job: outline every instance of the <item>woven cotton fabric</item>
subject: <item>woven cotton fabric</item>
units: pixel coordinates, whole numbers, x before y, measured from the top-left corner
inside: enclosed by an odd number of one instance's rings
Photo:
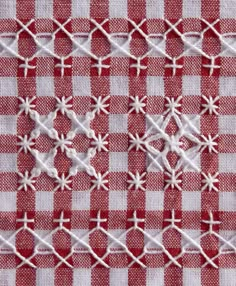
[[[236,286],[236,71],[236,2],[231,0],[23,0],[0,0],[0,286],[127,286]]]

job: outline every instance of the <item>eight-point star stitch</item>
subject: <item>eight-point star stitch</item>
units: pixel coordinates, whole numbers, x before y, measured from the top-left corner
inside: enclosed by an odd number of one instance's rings
[[[181,171],[177,173],[175,170],[171,170],[171,172],[165,172],[165,174],[167,177],[167,179],[165,179],[165,185],[164,190],[166,190],[170,187],[172,189],[176,188],[177,189],[180,191],[182,190],[181,183],[182,183],[182,179],[180,177],[182,176],[183,172],[181,172]]]
[[[36,97],[29,98],[29,97],[24,98],[20,97],[17,98],[20,100],[21,104],[19,105],[19,109],[20,109],[18,113],[18,115],[22,114],[24,112],[27,116],[36,106],[33,102],[35,101]]]
[[[146,106],[146,102],[145,104],[144,102],[147,97],[145,96],[141,98],[140,98],[137,96],[133,97],[135,96],[130,96],[130,99],[133,101],[128,105],[131,107],[128,113],[132,113],[131,112],[135,111],[135,113],[140,113],[145,114],[144,107]]]
[[[70,175],[66,176],[65,176],[64,172],[61,176],[57,175],[56,177],[55,175],[55,179],[57,186],[52,190],[54,191],[58,191],[56,190],[61,189],[62,191],[67,190],[71,191],[73,189],[70,186],[70,185],[72,182],[72,177]]]
[[[97,172],[90,164],[89,160],[96,152],[109,151],[108,134],[96,134],[88,127],[91,120],[104,113],[109,115],[109,96],[105,97],[101,96],[92,98],[91,106],[93,110],[87,114],[85,119],[80,121],[73,110],[72,97],[64,96],[60,98],[56,98],[56,104],[55,109],[46,120],[35,111],[36,105],[35,98],[18,98],[21,102],[19,105],[19,115],[29,115],[32,120],[34,120],[36,127],[32,134],[24,134],[17,137],[23,142],[18,142],[20,152],[30,153],[39,159],[39,152],[34,150],[35,140],[43,132],[53,140],[54,147],[48,159],[54,158],[56,153],[59,149],[66,154],[73,162],[70,174],[64,173],[54,173],[53,176],[55,183],[54,191],[61,190],[72,191],[71,183],[74,175],[76,175],[80,165],[84,166],[90,176],[96,179],[91,179],[92,185],[91,189],[95,192],[102,189],[109,190],[107,186],[108,182],[108,172]],[[180,152],[183,148],[184,143],[180,137],[187,135],[189,140],[201,147],[201,152],[205,150],[211,153],[217,153],[217,136],[209,134],[201,135],[198,131],[195,138],[193,127],[196,123],[195,119],[189,118],[182,114],[181,107],[181,96],[177,97],[166,97],[165,110],[162,115],[164,123],[169,124],[170,118],[174,120],[180,131],[179,133],[170,135],[167,131],[163,132],[162,120],[153,118],[148,113],[146,117],[146,97],[130,96],[131,100],[129,114],[133,112],[144,114],[148,122],[153,124],[150,129],[150,134],[129,134],[130,140],[129,150],[148,151],[153,157],[153,159],[158,165],[160,152],[151,145],[152,141],[149,138],[154,135],[152,133],[155,129],[155,135],[152,139],[164,138],[165,144],[171,152]],[[182,181],[181,176],[185,170],[179,169],[165,168],[168,161],[167,155],[162,162],[161,171],[165,172],[166,177],[165,182],[165,189],[171,188],[181,190]],[[84,157],[72,148],[72,141],[77,131],[82,129],[90,140],[90,144],[92,147]],[[57,134],[53,128],[53,123],[58,113],[65,115],[74,122],[75,128],[67,134]],[[35,185],[36,180],[35,175],[39,173],[26,171],[18,174],[20,178],[18,190],[26,190],[31,189],[35,191]],[[206,190],[218,192],[218,172],[214,173],[202,173],[202,191]],[[219,115],[218,111],[218,101],[219,97],[206,97],[203,95],[202,111],[200,115],[207,113],[211,115]],[[129,172],[131,179],[128,180],[129,188],[145,190],[145,173],[134,172]],[[62,211],[59,219],[53,220],[59,224],[58,228],[67,232],[73,240],[77,237],[63,225],[71,220],[64,218],[64,212]],[[145,231],[142,232],[139,223],[144,222],[144,218],[139,218],[135,209],[132,218],[127,220],[134,222],[134,227],[146,235]],[[179,230],[180,234],[184,234],[183,230],[176,226],[180,220],[175,218],[175,214],[173,210],[171,218],[165,220],[171,222],[170,227]],[[133,263],[137,263],[143,267],[140,256],[136,257],[132,256],[132,252],[125,246],[125,252],[133,259],[129,267]],[[94,58],[98,63],[98,73],[101,77],[103,68],[109,69],[110,67],[102,64],[105,58]],[[141,61],[147,55],[132,60],[137,60],[137,65],[132,67],[137,68],[137,75],[139,76],[142,69],[149,68],[141,65]],[[99,210],[97,217],[94,221],[98,222],[97,227],[105,233],[105,229],[99,224],[108,220],[105,218],[101,218],[101,214]],[[100,257],[96,258],[92,248],[88,247],[90,252],[98,262],[107,268],[107,264]],[[56,267],[62,263],[70,267],[72,266],[67,263],[67,257],[70,257],[71,253],[63,259],[59,257],[53,252],[60,261]],[[26,212],[22,221],[25,229],[28,229],[28,224],[33,221],[28,219]],[[63,58],[61,62],[61,75],[64,76],[64,68],[72,68],[72,65],[66,66]],[[62,24],[58,23],[58,31],[65,31],[69,20]],[[47,157],[41,161],[42,165],[39,169],[45,171],[47,168]],[[173,75],[175,75],[177,68],[183,68],[175,65],[178,59],[173,58]],[[132,32],[137,31],[141,32],[141,24],[137,24],[130,22],[135,28]],[[182,21],[170,25],[169,31],[176,32],[178,23]],[[210,221],[204,220],[203,222],[210,225],[219,224],[214,222],[210,213]],[[212,75],[215,68],[219,68],[212,62],[210,67],[210,75]],[[186,156],[183,164],[190,164],[193,158]],[[173,263],[179,266],[176,260],[169,254],[170,263]],[[97,24],[95,30],[105,31],[101,24]],[[66,35],[71,39],[74,45],[75,38],[67,31]],[[29,258],[25,258],[22,263],[31,266]],[[152,47],[150,38],[145,34],[141,33]],[[206,26],[214,32],[214,22]],[[206,261],[214,267],[213,258],[210,258]],[[25,24],[23,30],[29,34],[28,24]],[[119,240],[115,240],[110,233],[108,237],[112,239],[118,244]],[[155,241],[154,237],[150,235],[145,238]],[[162,251],[167,255],[165,248],[161,245]],[[27,71],[30,67],[24,67],[27,77]],[[144,254],[148,253],[148,249],[144,249]],[[37,160],[38,167],[41,160]],[[119,46],[119,52],[123,50]],[[76,49],[80,48],[78,43]],[[114,47],[116,43],[111,43]],[[196,47],[191,47],[196,51]],[[189,155],[184,149],[185,154]],[[72,247],[72,256],[74,251]],[[107,37],[112,41],[112,38]],[[38,238],[35,233],[35,238]]]
[[[106,114],[108,114],[109,113],[107,109],[108,106],[109,108],[109,104],[107,103],[106,103],[110,97],[110,96],[103,97],[101,96],[98,97],[92,96],[92,98],[94,102],[91,106],[92,106],[93,110],[93,113],[100,115],[101,111],[102,112]]]
[[[31,190],[36,191],[36,189],[34,185],[36,181],[34,175],[35,174],[30,174],[30,176],[28,171],[24,171],[26,172],[23,174],[19,172],[18,171],[18,175],[20,178],[18,182],[19,182],[19,186],[17,190],[20,191],[22,188],[25,192],[26,190],[27,192],[28,188],[33,189]]]
[[[130,179],[127,181],[129,185],[128,188],[128,189],[132,189],[134,186],[135,191],[137,191],[139,189],[145,191],[145,187],[142,185],[146,182],[145,178],[146,174],[146,172],[145,172],[141,174],[137,171],[136,172],[134,175],[132,172],[128,172],[129,175],[131,179]]]
[[[96,137],[95,133],[92,138],[93,142],[92,140],[91,145],[95,148],[97,152],[101,152],[103,151],[108,152],[108,150],[106,146],[110,143],[106,140],[108,140],[109,134],[106,134],[102,137],[101,133],[100,135],[99,133]]]
[[[217,143],[216,140],[219,136],[217,133],[215,136],[213,136],[210,134],[206,135],[208,136],[202,135],[201,136],[203,140],[202,145],[203,146],[201,151],[205,151],[203,150],[207,149],[209,153],[218,153],[218,150],[216,149],[218,145],[218,141]]]
[[[56,108],[55,112],[60,111],[62,115],[63,115],[69,111],[73,106],[73,105],[69,103],[72,99],[72,96],[66,98],[64,95],[62,98],[60,98],[56,97],[57,105],[56,103]]]
[[[20,147],[18,151],[18,153],[22,152],[23,151],[24,153],[28,153],[29,150],[29,153],[32,149],[30,148],[35,145],[35,141],[34,143],[33,140],[35,138],[30,137],[30,135],[24,135],[23,137],[18,135],[19,140],[22,140],[19,142],[17,142],[17,146],[21,146]]]
[[[74,138],[70,135],[72,134],[67,134],[66,139],[65,136],[66,135],[62,134],[60,135],[56,134],[55,139],[56,141],[54,142],[55,148],[55,149],[60,148],[61,152],[64,152],[68,150],[70,145],[70,148],[73,142],[71,140]]]
[[[107,178],[107,177],[109,173],[110,172],[104,172],[106,173],[102,174],[98,172],[93,176],[96,178],[91,180],[92,184],[91,188],[90,186],[90,191],[95,190],[93,189],[101,190],[99,189],[103,189],[107,191],[110,189],[107,186],[107,185],[109,181]]]
[[[209,173],[205,174],[207,173],[202,172],[201,174],[203,175],[204,179],[202,179],[203,187],[202,185],[201,191],[203,191],[209,189],[209,191],[215,190],[213,191],[219,192],[218,186],[214,185],[219,183],[219,178],[218,180],[219,173],[217,172],[213,175]]]
[[[217,104],[216,104],[219,100],[219,96],[217,96],[214,98],[211,96],[207,97],[204,95],[202,95],[203,98],[206,103],[203,103],[202,106],[203,107],[205,108],[201,111],[201,115],[207,113],[205,112],[209,112],[210,115],[219,115],[218,111],[216,110],[219,108]]]

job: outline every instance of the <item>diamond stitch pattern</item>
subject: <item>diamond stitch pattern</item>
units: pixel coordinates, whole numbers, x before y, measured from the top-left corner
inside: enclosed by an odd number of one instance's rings
[[[46,0],[0,0],[0,285],[73,286],[105,285],[159,286],[218,286],[235,286],[236,262],[236,235],[235,172],[236,168],[235,127],[235,86],[236,62],[234,2],[227,0],[176,0],[138,1]]]

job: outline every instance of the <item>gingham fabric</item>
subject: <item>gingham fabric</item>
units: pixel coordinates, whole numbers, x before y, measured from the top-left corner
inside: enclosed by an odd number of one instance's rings
[[[236,1],[230,0],[0,0],[0,286],[127,286],[236,286],[236,52]]]

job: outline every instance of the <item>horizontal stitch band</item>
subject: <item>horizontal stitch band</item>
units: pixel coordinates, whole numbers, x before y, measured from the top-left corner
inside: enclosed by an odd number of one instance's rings
[[[35,221],[32,217],[29,219],[27,213],[24,213],[23,218],[15,219],[19,227],[11,237],[6,239],[0,234],[0,240],[2,243],[0,246],[0,255],[13,254],[17,256],[21,261],[16,268],[26,265],[37,269],[34,258],[38,255],[52,254],[56,256],[59,261],[55,267],[56,268],[63,264],[70,268],[74,268],[70,258],[75,254],[89,254],[97,261],[92,265],[92,269],[99,264],[107,268],[111,268],[106,258],[110,255],[123,253],[127,255],[132,261],[126,266],[130,267],[135,263],[144,268],[149,267],[143,262],[143,258],[147,255],[158,255],[163,254],[169,259],[165,264],[165,268],[173,264],[178,267],[183,267],[178,260],[185,254],[199,254],[204,258],[205,262],[203,262],[202,267],[209,265],[215,268],[219,268],[216,261],[221,255],[236,254],[236,248],[234,244],[235,237],[228,240],[219,235],[215,228],[216,226],[220,226],[221,222],[214,219],[212,211],[208,213],[208,219],[201,220],[201,223],[209,226],[209,230],[202,231],[200,235],[194,239],[187,234],[187,232],[180,228],[181,219],[176,217],[175,210],[171,210],[171,214],[169,218],[165,218],[164,221],[166,226],[155,235],[151,235],[141,224],[145,223],[145,218],[140,217],[134,210],[132,217],[127,219],[130,224],[129,228],[122,233],[118,237],[104,227],[103,223],[107,224],[107,218],[104,218],[99,210],[97,216],[89,220],[96,225],[81,236],[74,233],[68,226],[70,222],[70,218],[65,218],[63,210],[60,214],[59,218],[54,219],[55,228],[42,238],[32,227]],[[17,249],[12,241],[15,236],[20,234],[21,230],[27,232],[35,238],[35,244],[33,253],[28,257],[24,257]],[[161,238],[168,230],[177,232],[186,242],[181,248],[180,253],[173,255],[164,245]],[[68,234],[73,241],[70,252],[65,256],[57,252],[52,243],[50,243],[51,239],[58,231]],[[129,233],[136,231],[139,236],[141,233],[146,240],[142,253],[138,256],[135,255],[125,242],[125,238]],[[102,233],[109,239],[105,254],[99,256],[89,243],[88,237],[98,232]],[[210,239],[213,237],[217,238],[221,244],[218,253],[211,257],[207,255],[201,246],[197,241],[201,241],[201,239]],[[3,251],[2,245],[5,246]]]
[[[66,26],[73,19],[67,19],[63,24],[55,19],[50,19],[57,27],[55,31],[51,33],[46,32],[34,34],[29,27],[35,22],[34,18],[25,24],[21,20],[14,19],[21,28],[18,32],[4,32],[0,34],[0,45],[2,49],[0,57],[7,53],[23,62],[19,64],[19,68],[23,68],[25,78],[28,74],[29,69],[35,69],[36,65],[31,63],[35,58],[39,57],[41,51],[61,62],[54,65],[56,69],[61,69],[61,76],[64,76],[66,69],[72,69],[74,65],[64,62],[71,57],[75,56],[79,53],[92,59],[96,62],[90,66],[96,68],[99,76],[102,75],[102,69],[110,69],[110,65],[103,62],[120,53],[121,55],[129,58],[137,63],[130,64],[130,68],[136,69],[136,75],[139,76],[141,71],[149,68],[142,61],[150,57],[164,57],[169,62],[162,67],[165,69],[172,69],[172,76],[176,75],[176,72],[184,67],[180,61],[192,51],[196,54],[201,56],[209,62],[202,63],[202,67],[209,70],[209,75],[212,76],[215,70],[220,69],[220,65],[217,61],[220,57],[227,56],[236,56],[236,48],[227,40],[235,37],[236,33],[228,33],[220,34],[214,26],[221,21],[218,19],[211,23],[204,19],[199,19],[207,27],[200,32],[196,31],[185,32],[187,33],[182,33],[178,27],[184,19],[180,19],[173,24],[168,19],[161,19],[168,28],[164,33],[154,33],[146,34],[142,28],[147,20],[144,19],[138,23],[130,19],[123,19],[132,26],[132,30],[128,33],[123,32],[111,33],[107,32],[103,25],[109,23],[110,19],[105,19],[100,23],[93,19],[88,19],[94,26],[90,32],[84,32],[72,33],[67,30]],[[33,40],[38,50],[30,57],[24,57],[15,48],[22,32],[27,33]],[[66,55],[60,56],[49,46],[54,44],[58,32],[63,32],[71,42],[73,46],[72,51]],[[106,55],[100,56],[93,52],[91,48],[91,41],[93,41],[93,34],[99,31],[110,46],[110,52]],[[222,46],[221,50],[217,55],[212,55],[205,52],[202,47],[205,34],[210,30],[218,40]],[[180,41],[184,46],[184,51],[177,56],[172,56],[168,54],[165,48],[170,33],[174,33],[178,36]],[[133,33],[138,33],[142,40],[144,39],[148,47],[147,51],[138,56],[131,52],[129,45],[133,39]],[[8,38],[14,39],[9,45],[8,41],[4,42]],[[43,38],[48,39],[45,45],[41,42]],[[118,41],[123,40],[122,44]]]

